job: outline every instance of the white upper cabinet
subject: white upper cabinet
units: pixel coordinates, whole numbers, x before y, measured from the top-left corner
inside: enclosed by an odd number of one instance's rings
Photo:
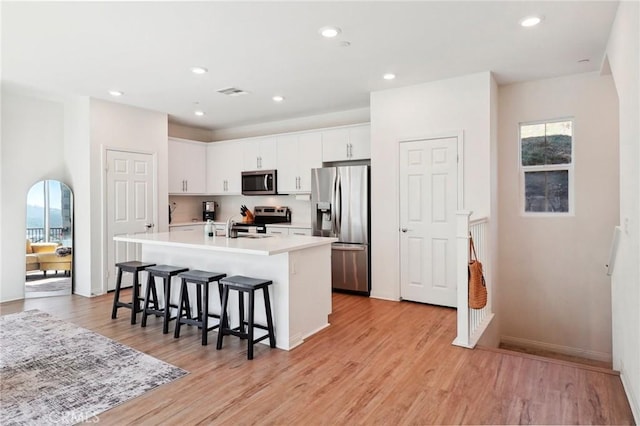
[[[237,143],[232,141],[216,142],[208,144],[206,155],[206,190],[208,194],[217,195],[236,195],[241,193],[242,154]]]
[[[271,137],[247,139],[241,142],[242,146],[243,164],[243,170],[247,171],[260,170],[268,170],[276,168],[276,136],[269,136]]]
[[[207,145],[206,143],[175,139],[169,139],[168,144],[168,181],[169,193],[176,194],[202,194],[206,192],[206,153]]]
[[[322,160],[325,162],[370,159],[370,124],[332,129],[322,131]]]
[[[300,193],[307,193],[311,191],[311,168],[322,167],[322,136],[321,132],[311,132],[307,133],[288,135],[277,136],[277,184],[278,192],[283,194]]]

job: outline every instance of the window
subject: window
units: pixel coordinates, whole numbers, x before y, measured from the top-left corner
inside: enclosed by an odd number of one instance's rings
[[[26,237],[33,242],[51,242],[66,243],[67,246],[72,244],[68,241],[71,237],[71,191],[66,185],[54,180],[44,180],[33,185],[29,191],[27,196]]]
[[[520,128],[520,161],[523,202],[523,210],[525,214],[573,214],[573,119],[564,119],[544,122],[530,123],[521,123]]]

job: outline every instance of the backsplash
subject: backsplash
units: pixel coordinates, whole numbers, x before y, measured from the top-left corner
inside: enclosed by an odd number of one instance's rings
[[[224,221],[232,216],[239,220],[243,217],[240,214],[240,205],[246,205],[252,212],[255,206],[288,206],[292,212],[292,222],[297,223],[306,224],[310,223],[310,200],[299,200],[293,195],[269,196],[246,196],[238,195],[236,196],[169,196],[169,203],[174,209],[172,215],[172,223],[182,223],[194,221],[202,221],[202,202],[207,201],[217,201],[216,216],[216,221]]]

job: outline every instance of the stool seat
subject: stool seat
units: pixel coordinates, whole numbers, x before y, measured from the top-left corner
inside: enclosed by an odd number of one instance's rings
[[[144,269],[148,272],[147,289],[146,287],[144,306],[142,310],[142,317],[141,326],[146,327],[148,314],[152,314],[163,317],[163,334],[167,334],[168,330],[169,322],[177,318],[170,316],[171,308],[178,308],[178,315],[182,308],[182,301],[179,306],[170,303],[172,277],[189,270],[188,268],[169,265],[154,265]],[[163,278],[164,302],[164,306],[160,309],[158,306],[158,299],[156,289],[155,277]],[[187,300],[186,306],[189,310],[190,308]],[[152,300],[153,307],[148,306]]]
[[[222,284],[227,284],[231,286],[250,290],[262,288],[272,284],[272,280],[267,280],[249,277],[244,276],[240,275],[234,275],[236,276],[227,277],[222,280]]]
[[[253,359],[254,344],[268,338],[269,342],[271,348],[276,348],[276,342],[268,288],[273,282],[269,280],[236,275],[219,280],[223,287],[222,304],[222,313],[221,326],[219,330],[216,349],[221,349],[224,335],[233,335],[248,340],[247,353],[247,359]],[[235,290],[239,292],[238,302],[239,314],[239,326],[231,329],[228,324],[227,304],[228,304],[230,290]],[[267,325],[255,324],[254,320],[255,308],[254,300],[255,298],[255,291],[262,289],[265,307]],[[248,321],[244,321],[244,297],[243,293],[247,293],[249,302],[248,311]],[[258,338],[254,338],[254,328],[258,328],[267,331],[267,334]]]
[[[170,276],[174,276],[178,274],[190,270],[187,268],[168,265],[152,265],[146,268],[145,268],[148,272],[152,273],[156,276],[166,278]]]
[[[227,275],[223,273],[205,271],[199,270],[191,270],[177,274],[181,281],[179,301],[180,307],[178,311],[174,333],[174,339],[179,337],[182,324],[194,325],[200,327],[202,334],[201,341],[203,346],[206,346],[208,342],[207,336],[209,331],[217,328],[221,328],[222,320],[222,314],[209,314],[209,284],[214,281],[218,281],[218,289],[220,300],[222,301],[223,288],[219,281]],[[197,313],[195,317],[191,317],[191,310],[188,304],[188,283],[196,284],[197,300]],[[220,321],[216,324],[210,327],[208,324],[209,317],[216,318]],[[186,315],[182,314],[184,308]]]
[[[149,267],[155,266],[155,263],[135,261],[124,261],[115,264],[117,271],[116,285],[112,310],[112,319],[117,318],[117,309],[123,307],[131,310],[131,324],[136,324],[136,314],[141,311],[140,305],[141,299],[139,296],[139,273]],[[133,273],[133,284],[132,301],[129,303],[120,301],[120,297],[122,278],[123,272]]]
[[[208,283],[214,281],[218,281],[226,276],[226,274],[222,273],[205,271],[201,270],[188,270],[190,271],[183,272],[178,275],[181,278],[183,278],[191,282],[201,282]]]
[[[155,263],[144,262],[140,262],[136,260],[132,260],[128,262],[122,262],[116,263],[116,268],[122,269],[125,272],[139,272],[143,270],[152,266],[156,266]]]

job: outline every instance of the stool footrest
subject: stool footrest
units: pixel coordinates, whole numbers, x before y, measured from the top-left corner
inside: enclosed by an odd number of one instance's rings
[[[233,335],[240,338],[245,340],[248,339],[248,332],[241,332],[238,327],[231,329],[224,329],[224,331],[220,331],[225,335]],[[257,343],[270,337],[268,333],[258,338],[254,338],[253,344]],[[268,331],[268,327],[261,326],[254,324],[254,327],[262,329]]]

